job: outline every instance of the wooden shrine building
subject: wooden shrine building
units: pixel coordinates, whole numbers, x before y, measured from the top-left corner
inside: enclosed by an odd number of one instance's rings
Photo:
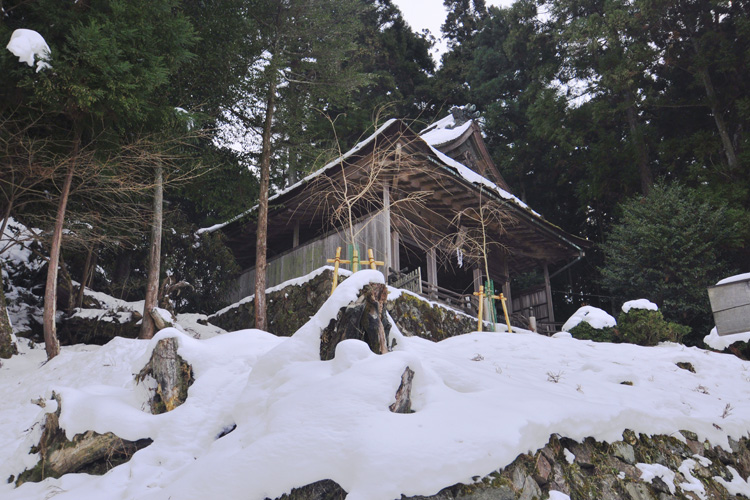
[[[587,241],[569,234],[549,222],[510,193],[510,189],[489,156],[477,124],[460,108],[453,108],[452,114],[416,134],[404,120],[391,120],[339,158],[269,198],[267,287],[307,274],[324,265],[340,245],[350,258],[355,244],[363,261],[367,258],[367,249],[372,249],[376,260],[386,262],[382,269],[389,283],[462,308],[471,308],[477,291],[488,273],[498,291],[508,296],[513,314],[535,315],[539,323],[555,323],[549,278],[550,266],[565,267],[583,257]],[[256,221],[254,208],[228,222],[208,230],[222,229],[243,271],[232,300],[238,300],[254,293]],[[514,298],[510,289],[510,277],[535,270],[543,271],[545,283]]]

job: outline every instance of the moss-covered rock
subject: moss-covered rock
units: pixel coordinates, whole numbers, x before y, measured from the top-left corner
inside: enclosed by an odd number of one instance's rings
[[[403,334],[410,336],[417,336],[436,341],[462,334],[476,331],[477,321],[469,316],[459,313],[445,307],[433,304],[410,293],[402,292],[396,299],[388,302],[387,309]]]
[[[750,474],[750,441],[746,438],[731,442],[732,453],[705,442],[696,447],[697,441],[696,435],[683,430],[684,441],[673,436],[638,436],[627,429],[623,434],[623,440],[610,444],[589,438],[581,442],[553,435],[545,446],[535,452],[519,455],[509,466],[482,477],[475,477],[472,483],[451,485],[430,496],[402,497],[417,500],[541,500],[549,498],[551,491],[560,491],[574,500],[648,500],[699,499],[694,493],[683,490],[680,485],[689,481],[678,469],[686,460],[694,460],[691,476],[702,482],[706,500],[724,500],[742,498],[730,495],[716,476],[730,482],[732,475],[727,467],[732,467],[744,478]],[[296,490],[281,498],[293,500],[317,500],[338,499],[347,493],[334,481],[322,481]],[[641,480],[641,472],[636,463],[659,464],[667,467],[675,473],[674,485],[668,485],[656,477],[650,484]],[[710,461],[700,460],[694,455],[699,455]]]
[[[327,268],[320,274],[304,284],[287,286],[282,289],[266,294],[267,312],[267,331],[279,336],[290,336],[308,321],[320,308],[330,296],[333,272]],[[254,299],[239,302],[210,316],[207,321],[228,331],[234,331],[243,329],[254,328]],[[343,281],[344,277],[340,275],[339,280]]]
[[[69,345],[81,343],[99,345],[103,345],[116,337],[137,338],[140,331],[140,321],[143,317],[138,312],[123,310],[93,309],[81,309],[75,311],[71,316],[65,317],[57,323],[57,332],[61,345]]]

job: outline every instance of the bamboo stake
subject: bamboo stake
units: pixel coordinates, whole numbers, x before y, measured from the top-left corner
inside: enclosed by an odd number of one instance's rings
[[[501,292],[499,296],[495,295],[492,295],[488,298],[496,299],[501,301],[505,319],[508,329],[508,333],[513,333],[510,323],[506,304],[507,298],[503,297],[505,296]]]
[[[327,263],[334,263],[334,270],[333,274],[331,294],[334,292],[337,286],[339,270],[340,263],[346,263],[347,265],[350,261],[341,259],[341,247],[337,247],[336,254],[334,259],[327,259]]]
[[[482,318],[483,312],[483,301],[485,296],[484,291],[484,286],[480,285],[480,292],[475,292],[472,294],[479,297],[478,314],[478,324],[477,331],[481,332],[483,324]]]
[[[375,270],[377,270],[377,266],[384,266],[386,262],[380,261],[376,261],[374,258],[374,254],[372,249],[368,249],[368,260],[370,267],[370,269]]]

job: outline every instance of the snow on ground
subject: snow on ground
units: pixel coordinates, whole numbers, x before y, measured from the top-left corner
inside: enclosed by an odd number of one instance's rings
[[[406,495],[428,495],[457,482],[466,482],[509,464],[518,455],[544,446],[553,432],[579,441],[588,436],[611,442],[620,439],[624,428],[647,434],[672,434],[684,428],[728,449],[727,435],[738,439],[750,430],[750,364],[733,356],[667,343],[654,347],[583,341],[564,336],[549,338],[537,334],[473,333],[434,343],[417,337],[398,337],[394,352],[375,356],[362,341],[342,341],[332,361],[319,361],[319,331],[367,282],[384,280],[380,272],[365,270],[344,281],[316,315],[291,337],[279,337],[257,330],[242,330],[199,341],[174,329],[164,329],[152,341],[116,339],[104,346],[63,347],[62,354],[44,365],[44,349],[22,346],[22,354],[5,361],[0,371],[0,478],[5,479],[37,461],[27,451],[39,436],[39,423],[45,411],[29,402],[54,390],[62,397],[61,423],[69,436],[90,429],[132,439],[150,437],[155,442],[103,476],[75,474],[18,487],[0,480],[0,496],[4,499],[206,499],[272,499],[296,487],[323,479],[333,479],[349,492],[348,499],[386,500]],[[193,365],[195,378],[186,403],[168,414],[149,415],[145,388],[133,382],[159,338],[177,337],[180,355]],[[389,409],[406,366],[415,371],[412,414],[392,414]],[[737,491],[746,491],[747,483],[736,474],[730,485]],[[664,472],[646,464],[641,470],[653,477]],[[678,368],[677,362],[690,362],[697,373]],[[234,423],[235,431],[217,438]]]
[[[593,328],[600,329],[606,327],[612,327],[616,326],[616,319],[604,311],[598,308],[591,306],[583,306],[576,311],[565,323],[562,328],[562,332],[568,332],[583,321],[589,323]]]
[[[750,332],[744,332],[727,335],[719,335],[716,327],[713,327],[708,336],[705,336],[703,340],[705,344],[714,349],[721,351],[725,349],[736,342],[750,342]]]
[[[638,299],[625,302],[622,307],[622,312],[627,313],[632,309],[640,309],[647,310],[658,311],[658,306],[652,302],[646,299]]]

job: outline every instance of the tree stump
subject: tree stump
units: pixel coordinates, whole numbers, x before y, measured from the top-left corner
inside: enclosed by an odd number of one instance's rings
[[[138,383],[151,375],[157,382],[157,386],[151,400],[151,409],[153,414],[158,414],[168,412],[181,405],[187,398],[188,389],[194,380],[192,367],[177,354],[178,342],[173,336],[159,341],[153,351],[150,360],[136,377]]]
[[[53,392],[53,396],[58,406],[56,412],[46,414],[43,432],[38,444],[31,449],[31,453],[39,453],[40,459],[36,466],[21,473],[16,481],[16,487],[26,482],[38,482],[48,477],[57,478],[68,473],[85,473],[101,475],[118,465],[127,462],[135,452],[151,444],[151,438],[134,441],[123,440],[112,433],[101,434],[91,431],[75,435],[71,441],[67,439],[64,431],[58,426],[62,403],[61,398]],[[44,401],[34,402],[44,407]]]
[[[334,359],[336,346],[342,341],[348,339],[354,339],[361,340],[367,343],[371,350],[377,354],[383,354],[388,352],[388,336],[391,326],[388,320],[385,305],[387,300],[388,292],[386,285],[375,283],[371,283],[363,287],[357,300],[340,310],[337,316],[321,334],[320,356],[322,360]]]
[[[413,413],[411,409],[411,398],[410,400],[413,379],[415,372],[407,366],[401,377],[401,383],[396,393],[395,402],[389,406],[391,412],[404,414]]]

